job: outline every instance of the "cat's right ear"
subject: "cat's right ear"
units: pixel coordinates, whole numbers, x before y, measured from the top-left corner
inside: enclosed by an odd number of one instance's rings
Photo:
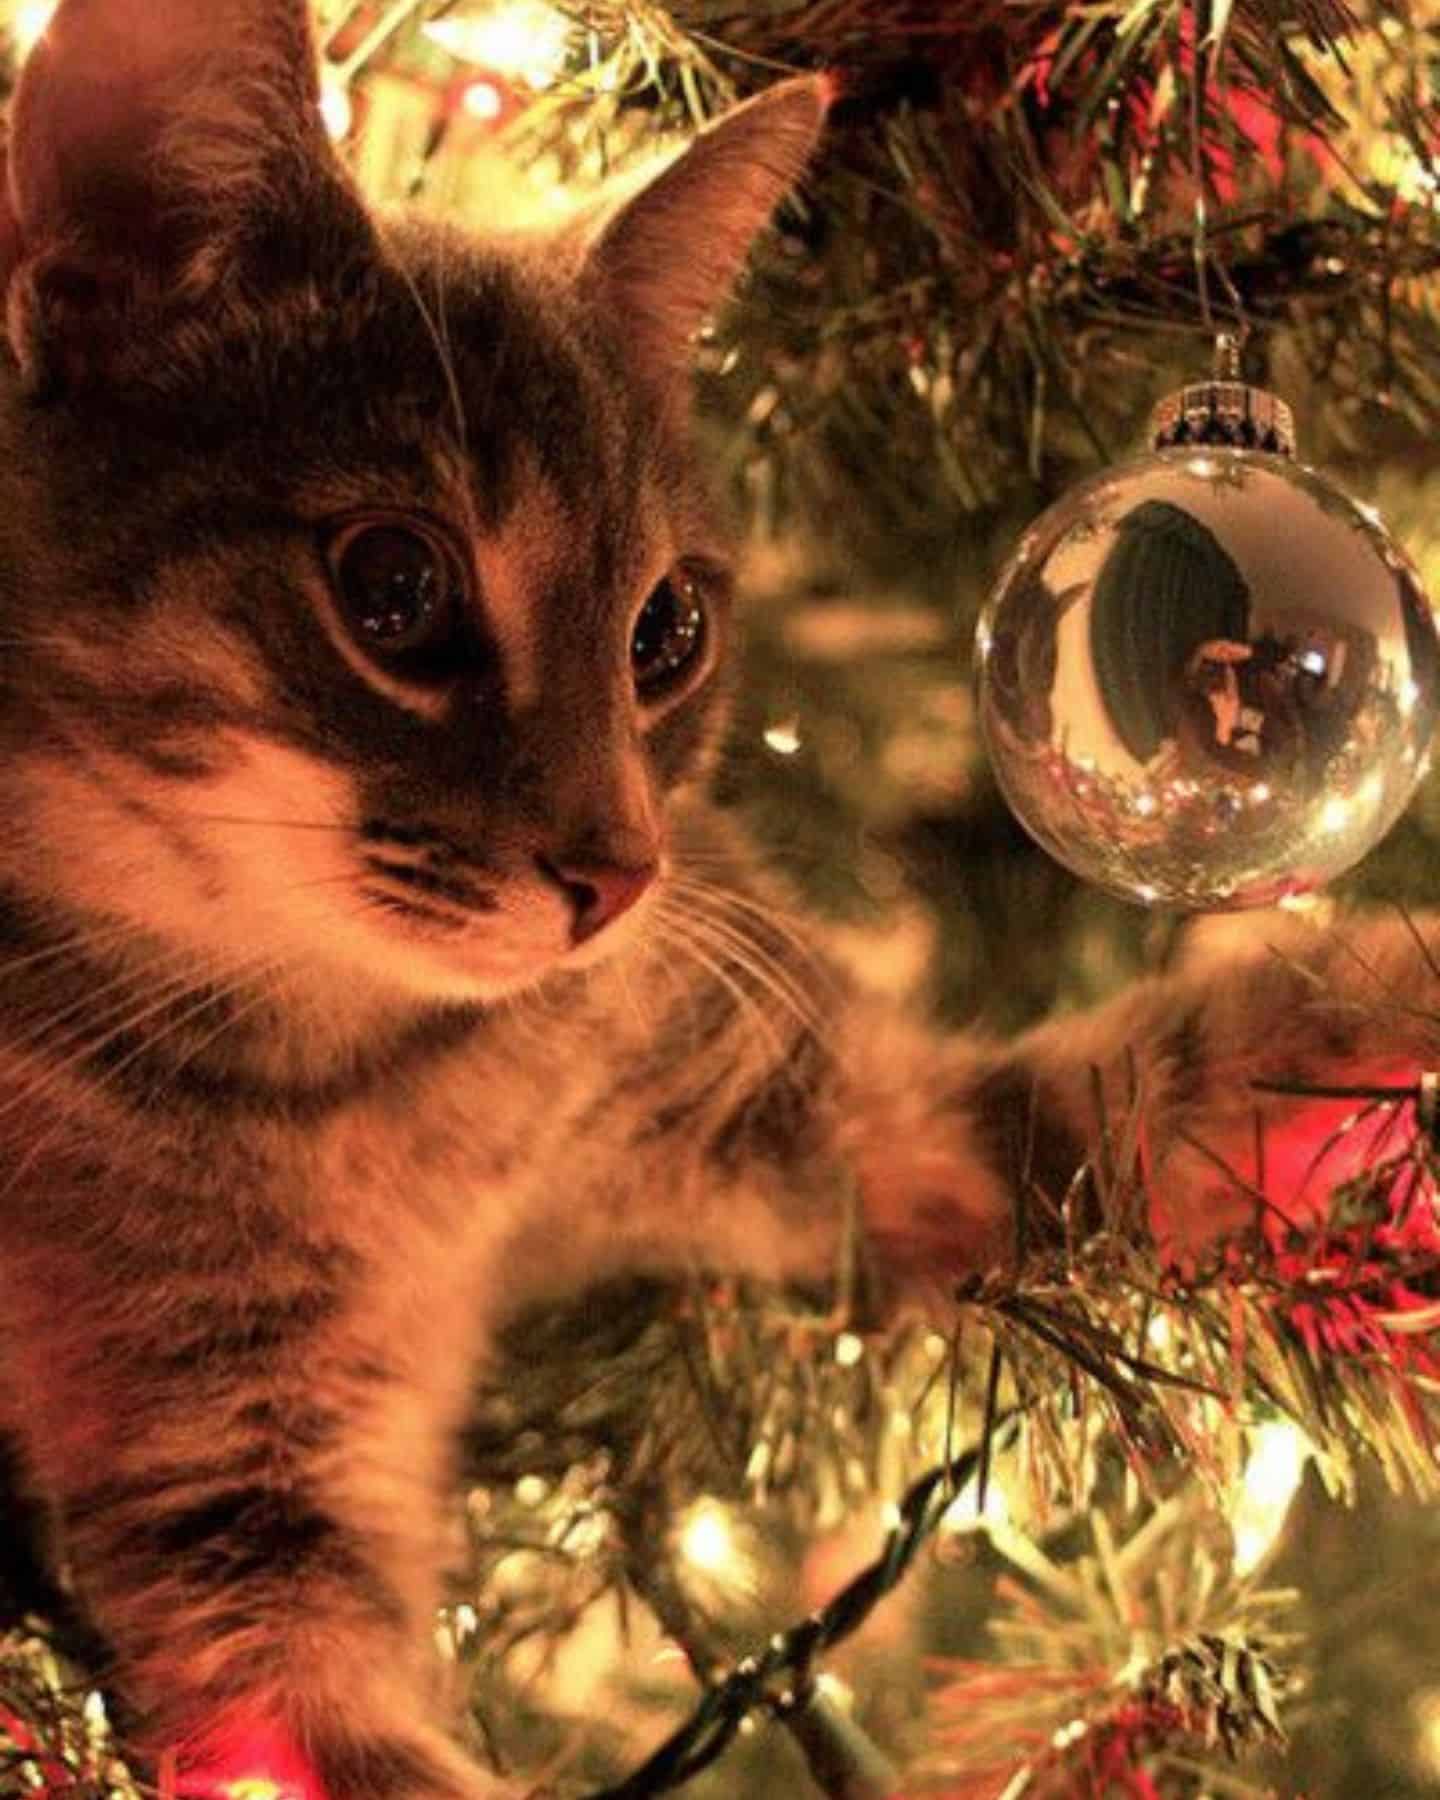
[[[721,117],[602,222],[587,249],[583,280],[609,313],[624,320],[632,345],[653,370],[670,375],[685,363],[696,331],[730,291],[752,243],[784,195],[796,185],[814,152],[835,87],[832,76],[800,76],[778,83]]]
[[[330,257],[345,257],[369,239],[369,224],[340,169],[323,127],[308,0],[63,0],[26,61],[11,109],[0,225],[0,273],[9,343],[32,386],[81,367],[94,370],[203,305],[305,282]]]

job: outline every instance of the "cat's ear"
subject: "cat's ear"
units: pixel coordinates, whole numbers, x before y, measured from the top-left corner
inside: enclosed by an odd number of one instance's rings
[[[364,214],[345,183],[323,128],[307,0],[63,0],[28,57],[11,109],[4,195],[0,202],[0,282],[6,286],[8,335],[23,366],[34,359],[46,334],[88,333],[117,319],[203,302],[227,279],[296,279],[344,235],[364,231]]]
[[[643,354],[661,368],[678,368],[703,321],[724,299],[739,274],[751,244],[785,194],[797,184],[815,148],[833,89],[829,77],[800,77],[777,84],[720,118],[605,221],[589,247],[584,276],[635,337]]]

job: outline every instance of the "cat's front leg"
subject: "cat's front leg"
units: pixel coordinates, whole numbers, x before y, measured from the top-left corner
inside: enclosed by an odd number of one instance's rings
[[[105,1296],[81,1316],[57,1296],[75,1291],[75,1272],[31,1246],[12,1298],[27,1312],[24,1365],[17,1370],[30,1474],[52,1506],[79,1598],[113,1653],[113,1667],[96,1672],[120,1700],[128,1755],[180,1794],[231,1795],[245,1779],[268,1779],[308,1800],[497,1800],[502,1787],[453,1747],[436,1702],[432,1631],[448,1469],[447,1435],[465,1383],[465,1356],[444,1355],[445,1309],[392,1291],[346,1252],[273,1227],[247,1270],[234,1242],[225,1247],[142,1231],[132,1216],[116,1230],[104,1273],[93,1269],[81,1291]]]
[[[1337,1184],[1359,1173],[1376,1154],[1375,1131],[1342,1129],[1359,1107],[1355,1098],[1306,1096],[1305,1087],[1415,1088],[1423,1071],[1440,1068],[1440,922],[1390,919],[1321,932],[1305,925],[1266,924],[1239,954],[1192,958],[1176,974],[1140,982],[1094,1011],[1048,1022],[1006,1045],[896,1039],[888,1055],[879,1034],[863,1035],[838,1107],[838,1130],[859,1171],[870,1237],[884,1265],[904,1282],[1016,1265],[1059,1233],[1063,1203],[1118,1178],[1143,1184],[1150,1228],[1167,1254],[1192,1252],[1255,1221],[1258,1206],[1272,1219],[1313,1220]],[[1392,1156],[1415,1127],[1414,1112],[1403,1107],[1383,1146]],[[1071,1208],[1070,1230],[1083,1231],[1095,1208],[1086,1202]]]
[[[1268,926],[1251,950],[1137,984],[1095,1011],[1051,1021],[1010,1042],[930,1031],[891,1008],[838,994],[806,1022],[770,1021],[784,1041],[768,1048],[733,999],[718,989],[689,1033],[704,1051],[681,1063],[657,1056],[597,1118],[623,1122],[626,1142],[584,1154],[599,1170],[600,1255],[675,1254],[782,1278],[833,1273],[852,1195],[871,1261],[890,1297],[947,1293],[968,1276],[1015,1269],[1031,1251],[1055,1240],[1065,1203],[1086,1171],[1102,1183],[1128,1146],[1150,1202],[1150,1223],[1161,1243],[1181,1252],[1251,1222],[1261,1188],[1274,1208],[1320,1205],[1369,1141],[1362,1133],[1338,1149],[1329,1140],[1352,1103],[1279,1096],[1265,1085],[1407,1084],[1440,1065],[1440,926],[1391,921],[1332,933]],[[623,1165],[631,1179],[616,1191],[613,1170]],[[1072,1230],[1094,1214],[1072,1207]],[[1307,1184],[1303,1178],[1321,1149],[1327,1154]],[[644,1095],[649,1111],[635,1118],[634,1095]]]

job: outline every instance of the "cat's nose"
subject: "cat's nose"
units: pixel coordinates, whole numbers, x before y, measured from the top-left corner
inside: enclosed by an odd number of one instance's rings
[[[591,938],[634,906],[657,878],[658,862],[629,866],[606,861],[552,860],[541,857],[541,864],[547,874],[564,889],[573,907],[572,944],[577,946]]]

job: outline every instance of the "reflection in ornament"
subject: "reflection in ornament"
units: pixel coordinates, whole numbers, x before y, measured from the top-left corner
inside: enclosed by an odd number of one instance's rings
[[[1084,586],[1077,586],[1052,599],[1047,591],[1035,596],[1037,604],[1016,609],[1013,630],[1000,623],[987,650],[994,700],[1018,734],[1048,737],[1051,729],[1051,693],[1055,682],[1057,636],[1054,627],[1062,613],[1085,595]]]
[[[1188,389],[1163,407],[1159,449],[1090,479],[1049,510],[1026,533],[983,614],[977,636],[978,711],[998,778],[1017,815],[1041,844],[1078,873],[1126,899],[1189,908],[1270,904],[1311,891],[1356,862],[1395,820],[1423,772],[1440,702],[1440,649],[1434,617],[1410,565],[1370,510],[1355,505],[1322,475],[1291,460],[1289,416],[1279,403],[1234,381]]]
[[[1203,642],[1238,638],[1242,655],[1248,615],[1248,593],[1240,573],[1213,533],[1187,512],[1168,502],[1150,499],[1123,515],[1094,585],[1090,619],[1090,647],[1106,705],[1117,734],[1133,756],[1144,763],[1154,756],[1163,739],[1177,734],[1179,710],[1198,646]]]

